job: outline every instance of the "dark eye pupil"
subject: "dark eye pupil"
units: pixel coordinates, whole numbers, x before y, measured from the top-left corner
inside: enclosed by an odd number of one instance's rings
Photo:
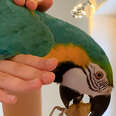
[[[103,78],[104,76],[105,75],[101,72],[97,72],[96,74],[96,78],[99,79]]]
[[[97,76],[100,77],[103,75],[100,73],[98,73]]]

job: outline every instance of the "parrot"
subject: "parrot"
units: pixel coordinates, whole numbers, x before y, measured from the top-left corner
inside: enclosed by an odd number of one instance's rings
[[[59,89],[61,98],[66,108],[68,108],[71,101],[73,100],[74,105],[75,104],[79,104],[85,94],[89,96],[90,97],[91,111],[89,115],[90,116],[102,116],[108,107],[110,102],[112,89],[113,87],[113,74],[111,65],[107,56],[104,51],[90,36],[80,29],[70,24],[46,14],[37,12],[39,13],[36,13],[40,16],[43,21],[50,29],[53,34],[55,41],[55,43],[53,47],[50,52],[44,57],[49,58],[54,57],[58,59],[59,64],[53,72],[55,73],[56,77],[54,82],[59,83],[60,85]]]
[[[11,0],[1,0],[0,3],[0,60],[9,59],[14,56],[18,54],[30,54],[43,57],[44,58],[50,58],[55,57],[58,61],[58,65],[54,71],[56,77],[54,82],[59,84],[59,90],[62,102],[67,109],[69,106],[71,101],[73,101],[73,104],[79,104],[83,98],[85,94],[89,96],[91,105],[90,112],[89,116],[102,116],[108,107],[110,102],[112,89],[113,89],[113,74],[111,65],[109,60],[106,54],[102,48],[95,42],[95,40],[86,33],[79,28],[73,25],[54,17],[47,14],[48,13],[43,13],[35,11],[32,14],[30,11],[23,7],[15,5]]]

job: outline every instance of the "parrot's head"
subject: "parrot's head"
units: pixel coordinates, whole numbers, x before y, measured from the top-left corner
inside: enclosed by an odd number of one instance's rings
[[[46,58],[55,57],[57,58],[59,63],[54,72],[56,75],[56,77],[55,82],[60,83],[60,95],[65,107],[69,107],[71,101],[73,101],[74,104],[80,103],[80,102],[82,99],[84,94],[88,95],[90,98],[91,107],[91,111],[90,116],[101,116],[107,108],[109,104],[111,95],[110,96],[112,89],[113,85],[112,80],[112,72],[110,64],[108,60],[107,59],[107,63],[103,63],[102,59],[98,60],[100,61],[95,61],[82,47],[74,45],[72,43],[70,44],[65,44],[67,45],[59,44],[55,45],[52,49],[50,53],[46,56]],[[107,56],[105,55],[104,55],[105,57]]]

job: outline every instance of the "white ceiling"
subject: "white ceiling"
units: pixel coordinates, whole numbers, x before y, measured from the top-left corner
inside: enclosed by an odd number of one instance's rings
[[[98,10],[96,13],[96,14],[100,14],[111,15],[116,15],[116,0],[107,0]]]

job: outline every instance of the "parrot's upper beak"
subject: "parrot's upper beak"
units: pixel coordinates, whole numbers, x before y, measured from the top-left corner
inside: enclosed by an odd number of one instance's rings
[[[109,105],[111,97],[111,95],[105,95],[107,96],[103,95],[99,95],[101,96],[97,96],[93,98],[92,97],[90,101],[91,103],[91,112],[90,116],[102,116],[104,112],[105,112]]]
[[[73,103],[76,103],[74,102],[79,103],[80,102],[83,96],[83,95],[80,94],[80,93],[73,90],[67,87],[60,85],[60,95],[63,102],[66,108],[67,107],[68,108],[71,100],[73,100]]]

